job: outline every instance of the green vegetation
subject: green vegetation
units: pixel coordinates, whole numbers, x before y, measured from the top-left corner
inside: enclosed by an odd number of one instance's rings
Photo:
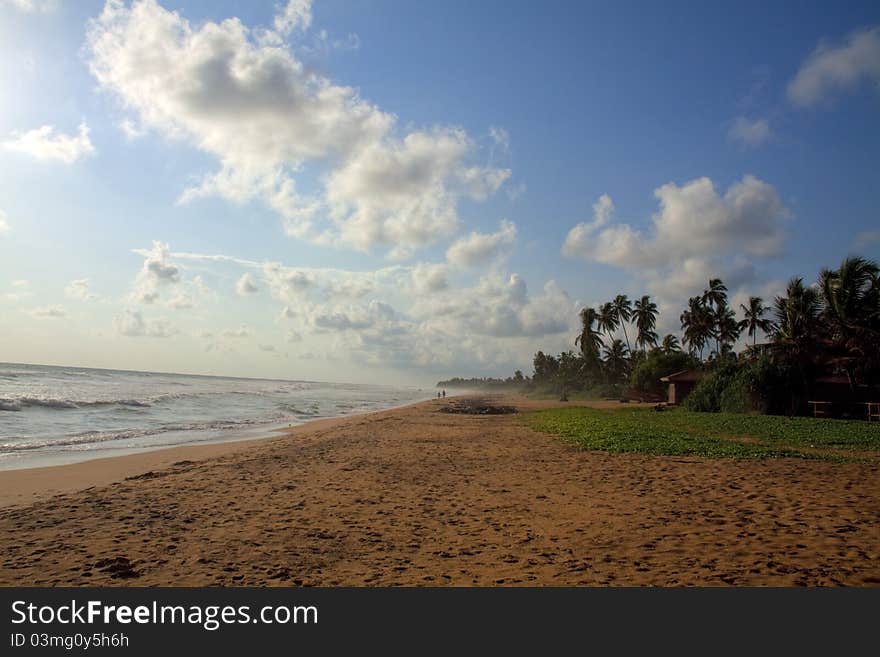
[[[725,413],[697,413],[679,409],[656,412],[648,408],[597,409],[582,407],[570,407],[532,412],[523,417],[536,430],[557,435],[583,449],[621,453],[632,452],[659,455],[688,455],[749,458],[790,457],[843,460],[861,456],[859,452],[880,450],[880,425],[857,421],[845,421],[799,417],[762,416]]]
[[[728,289],[720,278],[711,278],[702,293],[690,298],[680,317],[681,339],[670,333],[660,340],[656,330],[659,307],[646,294],[632,302],[626,295],[617,295],[613,300],[579,311],[580,330],[574,338],[575,348],[555,356],[538,351],[533,358],[534,375],[524,377],[521,371],[506,379],[484,379],[475,387],[521,392],[529,395],[564,399],[622,397],[661,401],[667,394],[659,378],[684,370],[701,369],[707,374],[685,401],[691,411],[758,413],[795,415],[809,412],[808,404],[827,376],[845,382],[849,388],[837,393],[838,402],[880,401],[880,267],[876,262],[852,255],[844,260],[837,269],[823,269],[815,286],[806,285],[801,277],[791,279],[783,296],[775,297],[771,307],[754,295],[740,306],[741,320],[729,303]],[[739,355],[733,350],[743,333],[749,339]],[[764,333],[769,342],[758,344],[758,331]],[[453,379],[438,385],[456,386]]]

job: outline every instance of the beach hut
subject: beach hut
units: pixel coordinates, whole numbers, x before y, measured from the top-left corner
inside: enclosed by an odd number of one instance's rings
[[[667,403],[673,405],[680,404],[685,398],[694,388],[704,376],[704,372],[697,370],[684,370],[661,378],[660,381],[668,384],[668,396]]]

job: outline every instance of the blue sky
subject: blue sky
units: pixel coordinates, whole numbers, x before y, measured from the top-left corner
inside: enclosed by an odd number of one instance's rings
[[[623,294],[652,294],[661,306],[661,330],[675,332],[683,303],[716,274],[727,280],[735,304],[753,293],[771,299],[792,274],[812,278],[850,252],[880,258],[880,129],[880,9],[875,2],[800,4],[794,17],[790,3],[417,3],[366,1],[73,3],[54,0],[0,0],[0,360],[309,379],[427,383],[447,374],[482,375],[529,368],[533,351],[571,349],[579,307]]]

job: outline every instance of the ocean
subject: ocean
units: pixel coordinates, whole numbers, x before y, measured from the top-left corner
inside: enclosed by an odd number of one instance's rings
[[[272,435],[272,430],[317,419],[390,408],[434,396],[436,392],[427,388],[207,376],[19,364],[0,363],[0,470],[60,464],[172,446],[257,438]]]

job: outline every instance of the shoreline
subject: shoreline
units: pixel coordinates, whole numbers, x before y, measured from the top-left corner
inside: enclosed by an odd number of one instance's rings
[[[383,408],[309,420],[297,425],[269,428],[264,436],[186,444],[139,449],[121,454],[94,457],[70,463],[30,466],[0,470],[0,509],[32,503],[61,494],[75,492],[114,483],[157,469],[168,468],[181,461],[198,461],[230,455],[258,444],[264,444],[287,437],[331,428],[342,422],[376,414],[391,412],[433,401],[428,399]]]
[[[19,466],[10,461],[0,463],[0,473],[22,470],[30,470],[80,464],[95,460],[103,460],[183,447],[197,447],[264,440],[294,428],[322,420],[341,418],[391,410],[429,401],[436,398],[427,398],[418,400],[395,403],[389,406],[352,411],[336,415],[329,415],[302,420],[295,424],[290,422],[266,422],[262,426],[230,430],[226,433],[215,433],[206,438],[182,441],[178,443],[121,447],[99,447],[88,451],[72,450],[53,450],[50,446],[23,453],[34,462]]]
[[[362,415],[325,419],[296,427],[273,439],[168,450],[47,469],[14,471],[19,491],[6,480],[6,494],[17,493],[20,503],[0,508],[0,586],[707,586],[880,586],[880,553],[876,539],[880,525],[880,463],[785,459],[721,459],[580,450],[553,435],[537,432],[516,414],[441,413],[450,397]],[[502,396],[491,403],[515,406],[518,411],[578,405],[616,406],[616,402],[557,402]]]

